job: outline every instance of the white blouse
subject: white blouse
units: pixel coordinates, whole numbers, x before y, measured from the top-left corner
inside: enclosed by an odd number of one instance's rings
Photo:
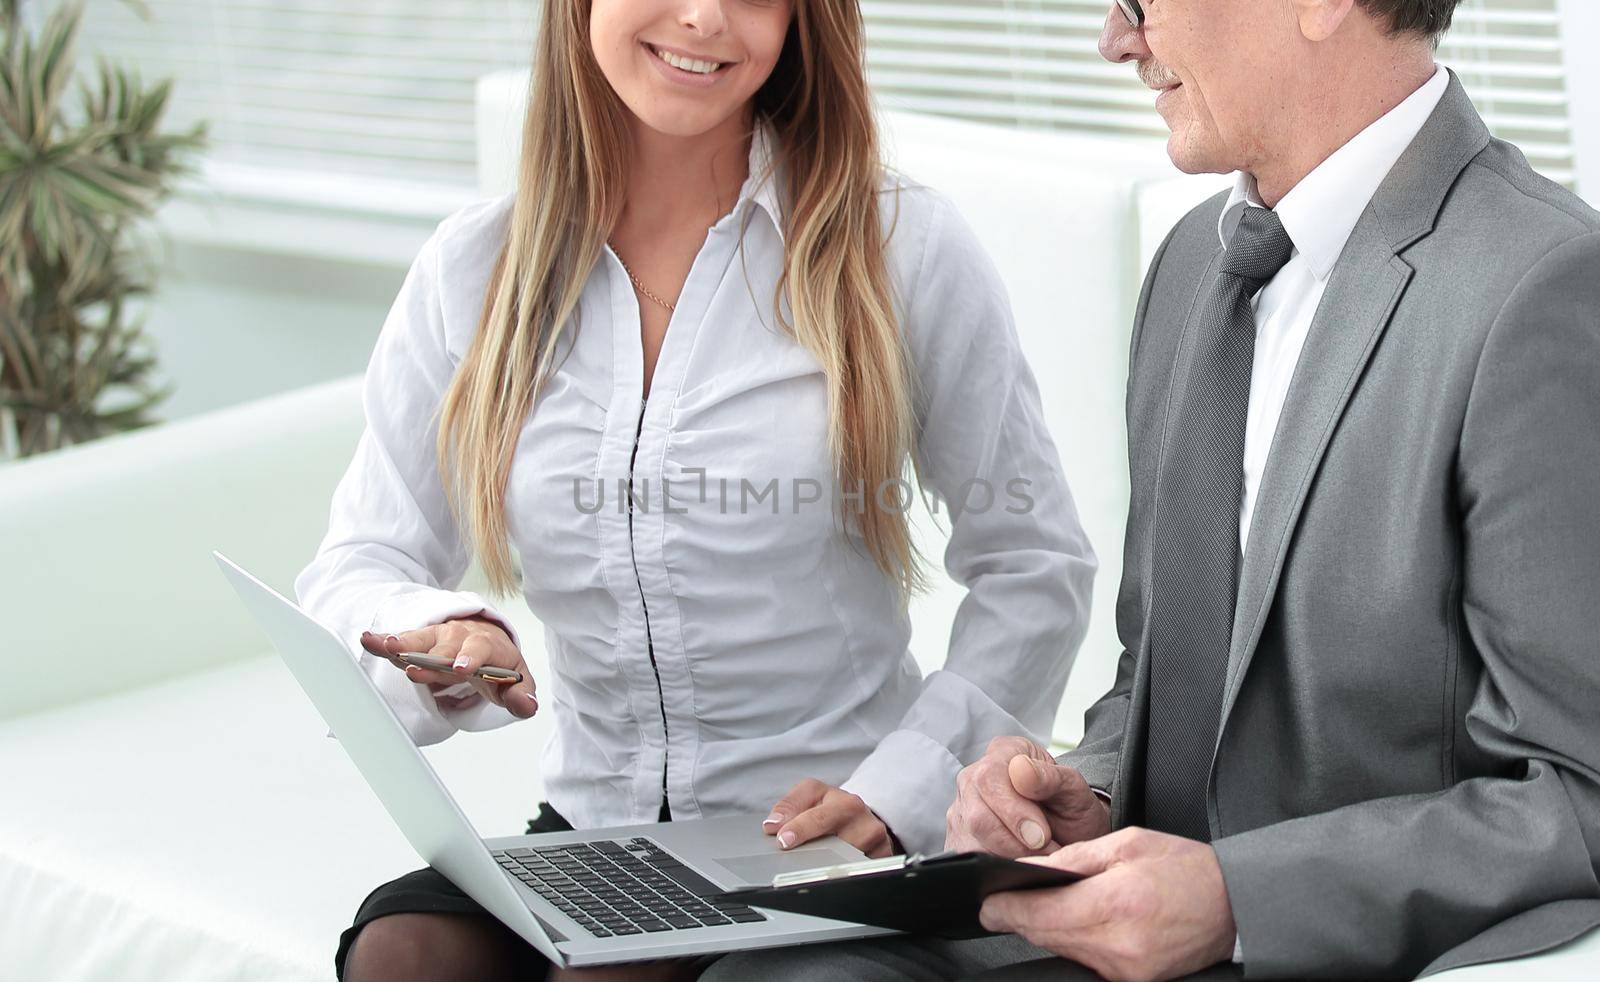
[[[770,150],[765,132],[752,142],[750,177],[731,211],[709,229],[670,320],[648,398],[643,400],[640,312],[631,281],[609,248],[588,279],[566,353],[525,421],[510,474],[505,507],[526,601],[544,625],[551,677],[537,679],[541,711],[555,718],[541,764],[547,800],[579,828],[655,821],[665,796],[675,819],[765,812],[796,782],[810,776],[860,795],[912,851],[939,850],[957,772],[999,734],[1047,735],[1086,624],[1095,562],[1042,417],[1036,383],[1021,354],[1000,277],[950,202],[930,189],[887,175],[880,191],[890,273],[914,368],[917,456],[923,483],[951,530],[943,565],[966,588],[943,669],[923,677],[909,650],[910,621],[858,535],[842,531],[828,440],[826,383],[818,362],[781,329],[771,305],[783,258],[781,201],[774,182],[758,180]],[[467,208],[444,221],[418,255],[379,336],[363,384],[366,429],[332,502],[329,532],[294,586],[301,605],[342,636],[420,744],[514,720],[485,699],[452,711],[358,644],[361,630],[393,634],[481,611],[505,621],[482,596],[456,590],[469,564],[468,541],[452,519],[435,466],[436,408],[473,335],[512,207],[508,197]]]

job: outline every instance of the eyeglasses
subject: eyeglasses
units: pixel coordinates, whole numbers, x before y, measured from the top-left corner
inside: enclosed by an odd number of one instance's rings
[[[1143,25],[1145,17],[1140,0],[1116,0],[1117,4],[1122,11],[1130,25],[1137,28]]]

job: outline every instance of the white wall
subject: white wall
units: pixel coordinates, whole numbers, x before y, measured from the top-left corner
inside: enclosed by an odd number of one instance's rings
[[[157,291],[147,306],[147,330],[158,360],[157,381],[171,381],[177,391],[157,409],[158,418],[174,420],[363,371],[378,333],[413,257],[439,220],[456,202],[379,212],[345,198],[313,204],[218,192],[213,188],[177,198],[165,206],[149,230],[163,263]]]
[[[387,309],[403,279],[403,267],[344,263],[174,242],[170,262],[150,310],[147,330],[159,360],[158,378],[176,384],[176,392],[156,410],[161,419],[174,420],[363,371]]]
[[[1596,58],[1596,48],[1600,46],[1600,0],[1559,0],[1569,101],[1578,179],[1577,190],[1592,206],[1600,207],[1600,58]]]

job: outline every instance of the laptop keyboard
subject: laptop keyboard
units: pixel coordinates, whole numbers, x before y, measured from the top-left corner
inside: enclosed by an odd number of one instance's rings
[[[620,839],[503,850],[494,854],[499,865],[597,938],[765,921],[767,917],[747,906],[716,899],[722,891],[647,838]]]

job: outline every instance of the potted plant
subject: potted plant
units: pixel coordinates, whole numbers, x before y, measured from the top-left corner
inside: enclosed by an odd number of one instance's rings
[[[168,195],[205,141],[204,124],[177,133],[161,129],[171,92],[170,80],[146,86],[136,73],[102,60],[69,92],[75,76],[75,42],[83,14],[81,3],[65,3],[31,31],[19,0],[0,0],[0,30],[4,31],[0,86],[0,460],[19,458],[154,423],[150,411],[171,393],[150,380],[155,363],[130,300],[150,294],[154,283],[154,264],[134,232]]]

